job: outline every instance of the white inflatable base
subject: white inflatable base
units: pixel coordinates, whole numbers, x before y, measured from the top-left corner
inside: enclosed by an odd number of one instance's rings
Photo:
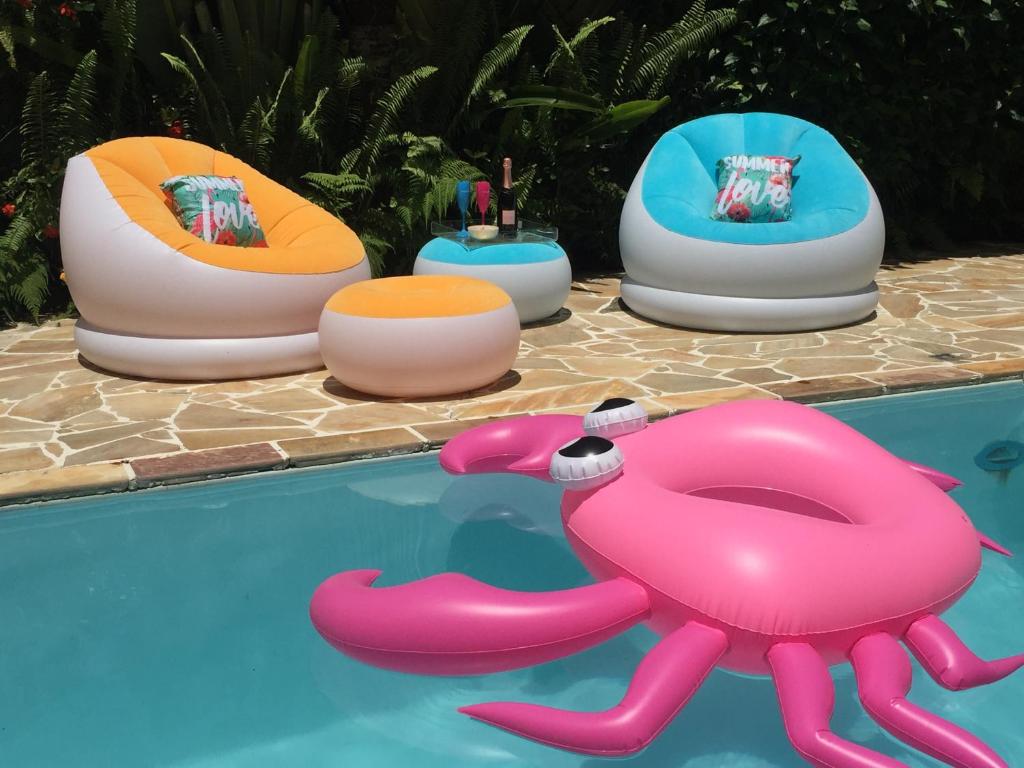
[[[345,386],[365,393],[388,397],[439,397],[475,390],[495,382],[514,366],[519,350],[520,326],[515,306],[509,302],[495,309],[475,314],[436,317],[378,318],[344,314],[325,308],[321,317],[319,331],[324,361],[334,377]]]
[[[800,298],[758,298],[705,295],[652,287],[638,283],[627,277],[621,281],[621,296],[626,305],[638,314],[667,324],[697,329],[733,332],[762,332],[766,333],[806,331],[839,326],[862,320],[871,314],[878,302],[877,285],[873,282],[861,290],[837,295]]]
[[[101,330],[80,319],[75,328],[75,339],[82,356],[91,363],[106,370],[135,377],[164,380],[221,380],[269,376],[323,368],[317,332],[278,336],[242,338],[169,338],[128,335]]]
[[[484,279],[503,289],[511,298],[519,316],[519,323],[525,324],[545,319],[560,311],[570,292],[572,277],[571,265],[566,255],[562,255],[559,259],[518,264],[456,264],[418,257],[414,266],[414,275],[454,275]]]

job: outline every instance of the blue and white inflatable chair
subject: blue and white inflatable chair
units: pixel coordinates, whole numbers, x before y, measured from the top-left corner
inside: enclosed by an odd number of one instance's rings
[[[626,275],[620,290],[626,305],[643,316],[674,325],[713,330],[764,332],[798,331],[845,325],[869,316],[879,300],[874,277],[882,259],[885,225],[878,199],[860,168],[830,133],[804,120],[774,113],[716,114],[686,123],[661,136],[641,167],[625,200],[620,226],[620,248]],[[791,221],[771,223],[741,223],[711,220],[710,214],[717,191],[715,164],[721,157],[738,154],[802,156],[795,170]]]

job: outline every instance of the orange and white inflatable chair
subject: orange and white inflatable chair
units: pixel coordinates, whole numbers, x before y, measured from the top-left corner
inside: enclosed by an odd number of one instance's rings
[[[64,181],[60,220],[61,247],[67,283],[81,317],[74,334],[81,354],[93,364],[112,371],[147,378],[186,380],[252,377],[313,369],[322,366],[316,327],[327,299],[342,287],[371,277],[364,249],[356,235],[340,220],[235,158],[198,143],[162,137],[135,137],[107,142],[70,159]],[[240,177],[268,240],[268,248],[246,248],[206,243],[181,227],[166,202],[160,184],[168,177],[190,174]]]

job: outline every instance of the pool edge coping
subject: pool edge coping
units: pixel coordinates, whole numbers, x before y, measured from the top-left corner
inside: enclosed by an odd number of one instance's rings
[[[450,435],[430,438],[405,425],[323,437],[303,438],[243,445],[80,465],[14,472],[0,475],[0,514],[25,504],[130,491],[295,468],[346,463],[353,461],[415,454],[437,449],[455,434],[478,423],[523,414],[451,422],[462,427]],[[847,400],[863,400],[881,396],[1024,380],[1024,370],[986,371],[984,363],[934,368],[943,375],[919,380],[887,380],[883,374],[860,376],[843,375],[795,381],[764,388],[767,397],[810,404]],[[665,407],[649,412],[650,420],[658,420],[701,407]]]

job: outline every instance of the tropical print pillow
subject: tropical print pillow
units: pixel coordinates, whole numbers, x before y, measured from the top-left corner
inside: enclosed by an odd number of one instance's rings
[[[181,225],[194,235],[209,243],[245,247],[267,247],[265,235],[257,220],[256,214],[245,192],[242,181],[236,177],[187,175],[169,178],[160,185],[166,195],[170,206]]]
[[[792,218],[791,196],[794,181],[793,169],[800,160],[800,156],[795,157],[750,155],[723,156],[716,164],[718,190],[711,216],[715,220],[749,223],[784,222]]]

